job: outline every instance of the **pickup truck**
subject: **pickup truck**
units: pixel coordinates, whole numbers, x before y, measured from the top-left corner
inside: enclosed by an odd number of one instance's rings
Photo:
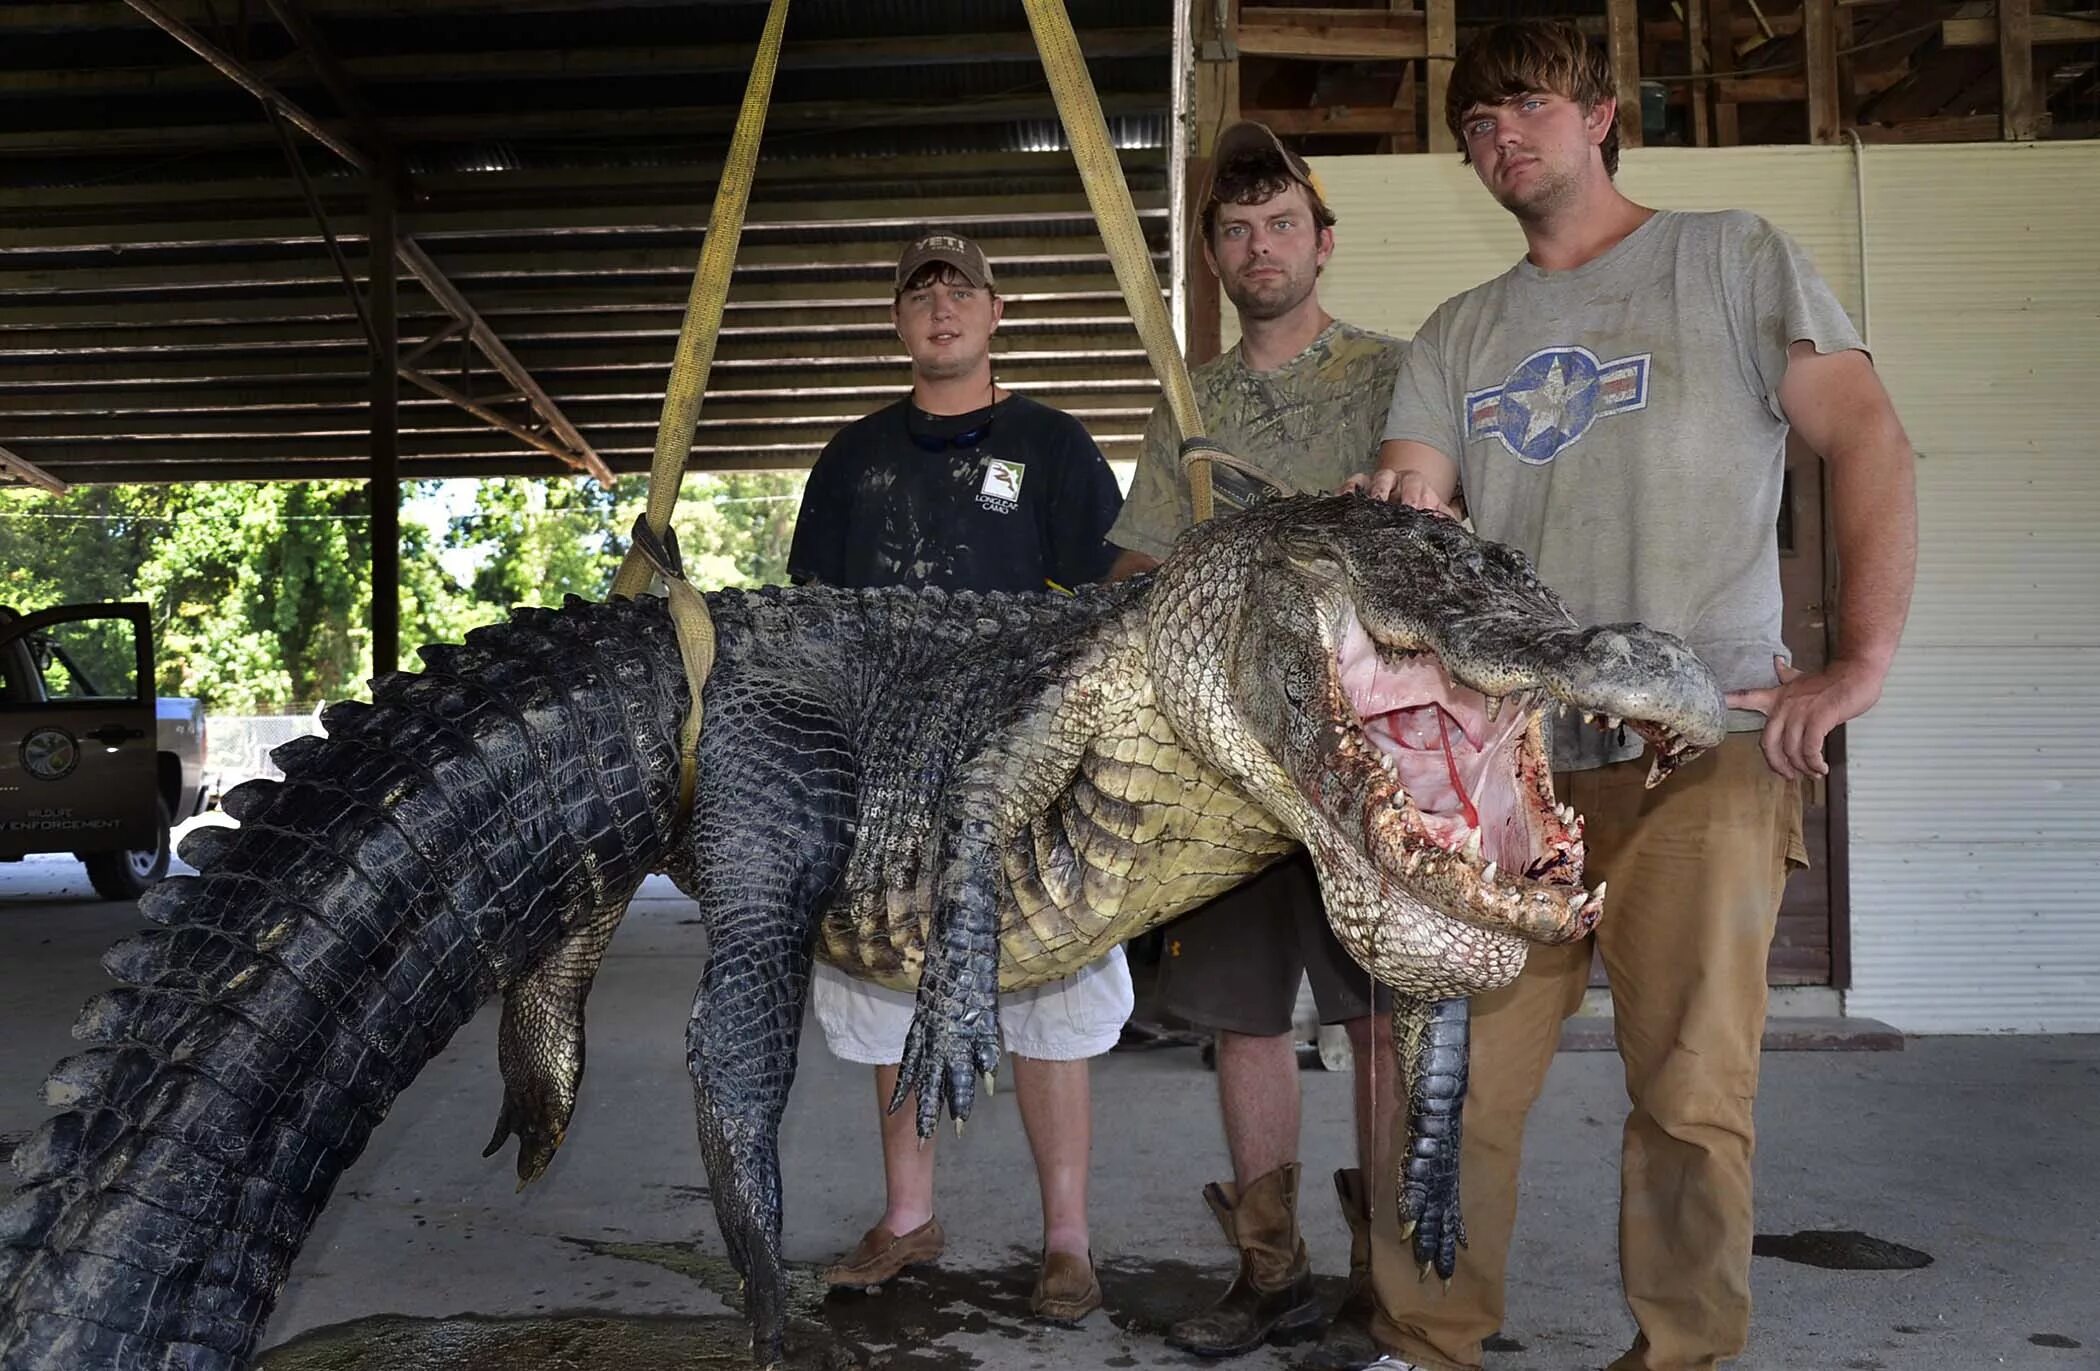
[[[135,898],[167,872],[172,826],[200,813],[205,803],[205,724],[200,701],[156,697],[151,619],[144,603],[66,605],[26,615],[0,606],[0,862],[36,853],[70,852],[82,859],[94,890],[109,900]]]

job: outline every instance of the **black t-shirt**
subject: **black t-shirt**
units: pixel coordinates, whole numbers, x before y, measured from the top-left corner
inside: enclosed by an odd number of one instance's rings
[[[810,473],[800,508],[788,564],[791,578],[854,589],[906,585],[982,591],[1031,591],[1053,583],[1067,588],[1102,578],[1117,554],[1105,538],[1123,503],[1114,475],[1081,423],[1064,413],[1017,394],[958,417],[927,415],[905,398],[845,427],[829,442]]]

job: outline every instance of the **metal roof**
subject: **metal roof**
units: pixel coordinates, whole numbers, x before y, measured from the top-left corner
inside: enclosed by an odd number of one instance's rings
[[[80,1],[0,7],[0,447],[69,482],[359,476],[367,453],[368,346],[333,259],[262,103],[136,11],[161,9],[353,147],[386,146],[404,174],[398,224],[614,471],[646,468],[674,339],[764,6],[610,0],[299,0],[255,5]],[[1010,307],[994,351],[1001,380],[1078,413],[1112,456],[1129,456],[1156,391],[1066,151],[1020,7],[1009,0],[797,0],[693,465],[720,468],[806,465],[833,429],[901,390],[909,377],[887,320],[888,278],[901,244],[924,229],[953,224],[985,242]],[[1165,280],[1170,11],[1166,0],[1072,0],[1071,10]],[[567,470],[561,461],[431,393],[401,387],[402,475],[490,475]],[[555,435],[461,334],[415,350],[452,321],[446,301],[404,270],[397,304],[403,363],[548,443]],[[361,285],[371,181],[308,137],[292,134],[292,154]]]

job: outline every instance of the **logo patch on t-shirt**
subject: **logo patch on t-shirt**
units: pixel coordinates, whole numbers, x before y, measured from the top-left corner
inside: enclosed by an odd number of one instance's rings
[[[1597,419],[1646,408],[1651,354],[1643,353],[1605,362],[1585,347],[1556,347],[1535,352],[1517,365],[1502,385],[1466,394],[1467,440],[1494,438],[1521,461],[1534,465],[1549,463],[1563,450],[1581,439]]]
[[[1011,513],[1017,506],[1025,472],[1025,463],[991,457],[987,461],[977,499],[980,506],[997,513]]]

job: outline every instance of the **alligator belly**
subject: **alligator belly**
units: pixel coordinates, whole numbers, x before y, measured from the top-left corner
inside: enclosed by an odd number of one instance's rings
[[[1153,711],[1143,710],[1127,735],[1095,739],[1075,779],[1047,812],[1035,817],[1004,852],[1001,900],[1001,989],[1013,991],[1068,976],[1106,955],[1110,949],[1223,893],[1292,851],[1296,844],[1259,805],[1181,748]],[[850,974],[897,988],[915,988],[923,958],[933,896],[931,882],[915,875],[911,883],[844,891],[819,923],[818,956]]]

